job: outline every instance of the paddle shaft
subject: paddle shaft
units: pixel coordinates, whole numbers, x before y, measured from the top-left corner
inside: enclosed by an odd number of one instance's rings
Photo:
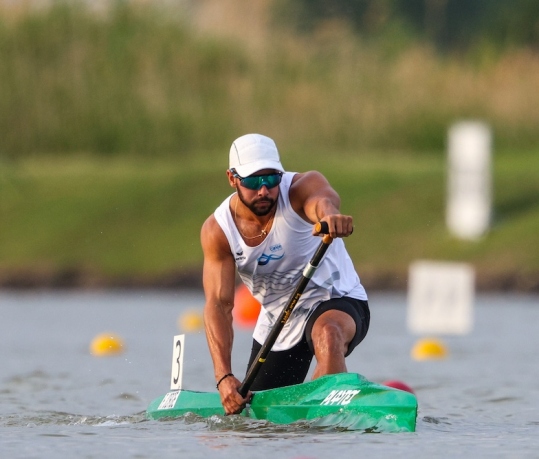
[[[316,228],[317,232],[324,234],[323,238],[311,260],[304,269],[302,277],[298,283],[286,306],[282,311],[260,350],[251,365],[244,380],[237,391],[245,398],[260,369],[267,357],[289,317],[319,265],[322,259],[333,239],[327,234],[329,230],[326,222],[318,222]]]

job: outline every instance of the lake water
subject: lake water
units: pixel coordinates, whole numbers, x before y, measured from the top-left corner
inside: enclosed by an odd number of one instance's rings
[[[145,458],[241,458],[303,459],[377,457],[477,457],[539,458],[539,332],[539,298],[535,296],[503,295],[480,295],[476,298],[474,330],[468,335],[441,337],[450,354],[441,361],[413,361],[409,354],[418,337],[406,330],[406,297],[402,294],[370,294],[372,324],[367,338],[348,359],[348,369],[378,383],[391,379],[405,382],[415,390],[419,405],[416,433],[372,434],[299,426],[277,426],[230,418],[203,420],[147,421],[143,414],[151,400],[168,391],[173,335],[180,333],[178,319],[191,309],[202,311],[202,292],[0,292],[0,458],[108,457]],[[184,388],[214,391],[213,369],[202,330],[187,333]],[[113,332],[124,338],[125,353],[112,357],[93,357],[88,350],[91,340],[101,332]],[[237,329],[233,358],[235,374],[244,375],[251,339],[249,330]]]

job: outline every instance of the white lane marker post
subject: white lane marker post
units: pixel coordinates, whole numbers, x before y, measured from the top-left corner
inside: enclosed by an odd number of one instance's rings
[[[448,172],[446,218],[446,224],[451,234],[460,239],[467,240],[477,240],[488,231],[491,221],[492,194],[491,149],[491,129],[483,122],[463,121],[455,124],[448,131]]]

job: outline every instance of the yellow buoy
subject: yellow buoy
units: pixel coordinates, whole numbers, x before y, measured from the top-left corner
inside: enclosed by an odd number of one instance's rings
[[[180,316],[178,323],[179,328],[184,332],[193,332],[198,331],[202,329],[204,325],[203,317],[202,313],[196,310],[189,310]]]
[[[92,355],[97,356],[105,356],[119,354],[126,350],[122,339],[116,335],[111,333],[104,333],[95,337],[92,341],[90,345],[90,351]]]
[[[417,342],[412,349],[411,354],[412,358],[416,360],[442,359],[446,357],[448,353],[446,347],[440,340],[428,338],[429,339],[422,339]]]

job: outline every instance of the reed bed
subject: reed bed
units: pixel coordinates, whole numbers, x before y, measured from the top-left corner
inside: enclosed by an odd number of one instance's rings
[[[227,145],[239,133],[257,131],[271,135],[283,144],[314,151],[375,150],[442,151],[448,126],[461,118],[480,118],[492,125],[498,147],[529,148],[539,144],[539,55],[527,50],[512,50],[501,55],[483,54],[479,57],[441,56],[426,44],[408,42],[397,37],[375,45],[365,43],[340,24],[329,25],[306,37],[281,27],[244,42],[230,35],[202,32],[187,15],[175,10],[120,3],[105,13],[76,4],[59,4],[50,8],[31,9],[15,18],[5,13],[0,18],[0,153],[13,158],[30,154],[84,152],[103,154],[186,154]]]

